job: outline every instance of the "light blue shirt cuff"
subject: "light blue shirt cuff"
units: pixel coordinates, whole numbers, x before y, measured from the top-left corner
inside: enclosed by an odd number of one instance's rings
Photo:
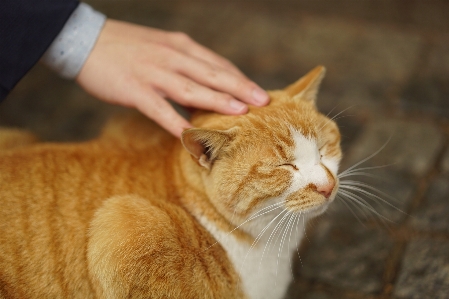
[[[42,57],[40,61],[64,78],[73,79],[77,76],[94,46],[103,27],[106,20],[106,16],[84,3],[80,3],[69,18],[61,31]]]

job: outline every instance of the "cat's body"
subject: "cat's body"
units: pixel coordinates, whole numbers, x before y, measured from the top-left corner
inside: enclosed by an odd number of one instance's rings
[[[318,68],[284,91],[271,92],[272,104],[263,108],[252,108],[248,115],[238,117],[201,113],[193,119],[194,125],[202,129],[187,130],[183,135],[183,144],[143,117],[117,120],[111,123],[97,140],[79,144],[36,144],[30,135],[0,131],[0,298],[281,298],[291,278],[291,259],[303,232],[304,217],[321,213],[333,198],[338,187],[337,170],[341,156],[338,130],[334,123],[317,112],[313,102],[323,70]],[[258,211],[260,216],[251,218]]]

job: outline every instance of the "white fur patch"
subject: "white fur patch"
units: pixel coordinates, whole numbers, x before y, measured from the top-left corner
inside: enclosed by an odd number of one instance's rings
[[[292,280],[292,271],[293,267],[291,259],[296,249],[303,234],[303,219],[291,218],[285,218],[281,225],[277,226],[279,231],[273,233],[273,230],[285,214],[285,212],[276,219],[264,233],[262,238],[254,246],[236,239],[232,233],[231,234],[221,231],[212,223],[202,216],[199,220],[202,225],[210,232],[226,251],[229,257],[241,279],[245,294],[252,299],[277,299],[283,298],[289,284]],[[260,224],[265,223],[261,218],[254,221]],[[276,211],[276,213],[282,211],[283,207]],[[273,219],[274,217],[272,213],[269,217]],[[261,232],[265,224],[260,229]],[[272,241],[267,243],[268,239]]]
[[[338,162],[333,159],[326,157],[321,157],[316,141],[308,138],[295,130],[291,131],[295,144],[295,159],[293,162],[297,169],[299,170],[294,172],[293,177],[293,181],[290,189],[292,193],[305,187],[309,184],[313,184],[317,186],[329,184],[329,180],[324,166],[333,174],[335,178],[338,170]]]

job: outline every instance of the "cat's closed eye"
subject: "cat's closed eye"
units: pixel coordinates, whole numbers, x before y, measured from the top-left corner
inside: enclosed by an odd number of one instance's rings
[[[281,166],[286,166],[294,169],[295,170],[299,170],[297,166],[293,164],[289,163],[285,163],[280,165]]]

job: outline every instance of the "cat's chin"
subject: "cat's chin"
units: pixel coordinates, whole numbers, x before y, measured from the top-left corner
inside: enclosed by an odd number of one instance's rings
[[[318,206],[310,208],[305,211],[301,212],[305,215],[310,218],[318,216],[324,213],[327,209],[330,203],[330,201]]]
[[[329,200],[321,204],[315,206],[309,207],[305,209],[292,209],[293,211],[297,213],[305,216],[308,218],[312,218],[320,215],[324,213],[328,208],[330,204],[333,200]]]

